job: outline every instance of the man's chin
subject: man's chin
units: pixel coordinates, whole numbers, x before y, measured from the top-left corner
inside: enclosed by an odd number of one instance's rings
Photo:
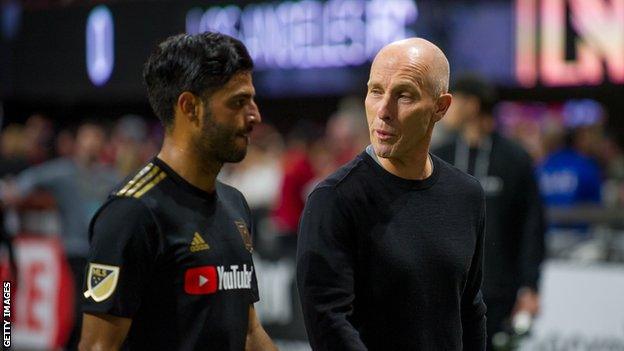
[[[223,158],[223,163],[237,163],[242,161],[245,157],[247,153],[247,149],[246,147],[241,149],[235,150],[230,153],[224,157]]]
[[[388,145],[384,145],[376,144],[378,145],[373,144],[373,148],[377,157],[382,158],[388,158],[392,157],[392,147]]]

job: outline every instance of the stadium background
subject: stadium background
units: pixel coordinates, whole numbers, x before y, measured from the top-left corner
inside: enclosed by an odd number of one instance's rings
[[[572,127],[589,126],[595,132],[591,151],[602,172],[602,200],[598,203],[548,209],[550,221],[582,223],[585,233],[561,244],[564,233],[548,232],[549,258],[543,267],[542,312],[524,346],[528,350],[624,350],[624,152],[624,0],[529,0],[453,1],[449,0],[213,1],[102,1],[2,0],[1,5],[0,78],[1,119],[0,152],[4,175],[15,176],[9,169],[23,169],[59,156],[73,156],[72,136],[81,121],[94,120],[104,124],[108,137],[99,160],[125,177],[156,152],[162,132],[148,105],[141,79],[142,64],[157,43],[173,33],[217,30],[239,37],[248,45],[258,67],[254,79],[264,124],[254,134],[251,150],[244,163],[225,167],[220,178],[242,189],[252,206],[258,231],[256,256],[261,291],[260,318],[284,350],[306,349],[305,335],[294,291],[294,227],[304,194],[319,179],[359,152],[366,143],[367,135],[362,105],[370,60],[384,44],[413,34],[432,40],[448,54],[453,78],[463,73],[479,73],[497,85],[501,101],[496,110],[499,130],[525,146],[538,164],[553,150],[553,142]],[[64,317],[66,295],[60,288],[62,265],[59,217],[51,195],[39,190],[5,211],[5,224],[16,243],[19,286],[14,307],[13,341],[15,349],[52,349],[63,343],[69,322]]]

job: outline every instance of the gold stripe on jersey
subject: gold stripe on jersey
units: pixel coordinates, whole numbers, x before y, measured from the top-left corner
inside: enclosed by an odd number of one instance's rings
[[[121,190],[116,193],[116,195],[124,195],[126,191],[127,191],[138,181],[143,177],[154,167],[154,163],[150,163],[147,165],[132,178]]]
[[[156,185],[163,179],[166,177],[166,173],[161,171],[159,174],[139,191],[135,193],[132,196],[136,198],[139,198],[148,191]]]
[[[152,170],[138,181],[138,182],[123,194],[123,195],[127,196],[131,196],[142,188],[148,182],[155,178],[156,175],[160,172],[160,168],[158,166],[154,166]]]

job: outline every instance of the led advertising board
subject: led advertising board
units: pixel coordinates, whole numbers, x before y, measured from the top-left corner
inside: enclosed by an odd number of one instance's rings
[[[449,57],[452,77],[465,71],[479,72],[500,85],[510,87],[561,87],[624,84],[624,0],[595,1],[575,0],[510,0],[504,1],[390,0],[229,1],[186,0],[174,1],[118,1],[95,4],[82,3],[43,10],[20,8],[17,0],[2,1],[0,56],[0,95],[6,98],[49,99],[54,101],[129,100],[136,101],[145,97],[141,74],[143,64],[157,43],[170,35],[215,30],[237,37],[246,44],[256,64],[255,82],[259,96],[280,97],[363,93],[370,63],[378,50],[391,41],[412,36],[421,36],[438,44]]]

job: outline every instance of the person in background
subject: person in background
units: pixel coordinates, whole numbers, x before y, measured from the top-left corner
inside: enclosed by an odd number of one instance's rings
[[[274,127],[268,124],[261,124],[253,130],[246,158],[238,164],[227,164],[219,175],[219,179],[229,185],[233,186],[241,191],[247,200],[252,212],[257,210],[266,215],[275,202],[278,195],[281,182],[281,166],[280,159],[282,155],[283,143],[281,136]]]
[[[434,130],[432,136],[431,145],[431,149],[433,150],[439,147],[452,141],[456,138],[460,131],[462,122],[460,118],[462,116],[455,114],[447,114],[438,124]]]
[[[59,131],[56,136],[55,141],[55,152],[57,157],[70,158],[74,151],[75,145],[75,137],[73,132],[68,128],[64,128]]]
[[[50,159],[53,148],[54,129],[52,121],[46,115],[40,114],[32,114],[26,121],[24,127],[24,141],[26,145],[26,156],[30,165],[37,165]]]
[[[284,146],[281,134],[272,125],[264,123],[257,126],[252,133],[247,155],[244,160],[239,163],[226,164],[219,175],[218,179],[242,192],[250,207],[253,225],[256,230],[255,243],[255,250],[262,254],[269,252],[274,254],[277,238],[273,230],[273,222],[270,216],[276,201],[280,195],[280,187],[282,183],[282,165],[281,160]]]
[[[314,147],[321,138],[321,134],[316,125],[309,121],[302,120],[297,123],[287,138],[286,148],[283,158],[283,175],[277,200],[272,216],[280,244],[282,250],[294,253],[296,249],[297,231],[301,214],[305,204],[305,199],[312,183],[316,178],[316,173],[314,165],[312,152],[318,149]]]
[[[51,193],[57,205],[61,224],[61,240],[72,271],[76,291],[75,295],[76,301],[80,301],[82,283],[87,254],[89,249],[88,232],[89,221],[97,209],[104,201],[115,184],[119,182],[120,178],[114,170],[102,165],[99,161],[100,156],[106,141],[106,133],[102,126],[92,122],[85,122],[77,128],[73,152],[69,157],[63,157],[48,161],[27,169],[18,174],[14,179],[7,180],[2,184],[0,195],[4,203],[8,205],[15,205],[33,191],[37,189],[44,189]],[[75,308],[74,328],[67,346],[71,351],[77,347],[81,317],[80,304],[76,303]]]
[[[29,167],[30,163],[28,162],[26,136],[24,129],[24,127],[17,124],[10,124],[4,128],[0,134],[0,178],[3,178],[14,175]]]
[[[0,179],[14,176],[25,169],[29,166],[26,156],[26,144],[24,136],[24,127],[17,124],[10,124],[4,128],[0,134]],[[5,207],[0,205],[0,259],[2,263],[5,262],[2,255],[6,254],[9,263],[9,267],[4,267],[0,264],[0,269],[8,269],[0,273],[13,277],[13,281],[17,281],[17,267],[14,246],[13,247],[14,232],[7,223],[6,219],[11,211],[6,211]]]
[[[111,138],[111,142],[108,147],[107,152],[107,161],[113,165],[121,175],[126,176],[136,171],[148,160],[141,157],[141,149],[147,142],[147,124],[142,117],[135,115],[123,115],[115,124]],[[148,159],[154,156],[156,152],[148,157]]]
[[[464,76],[457,79],[452,90],[453,102],[445,117],[459,121],[460,133],[451,141],[433,151],[436,155],[479,180],[486,193],[486,226],[483,292],[485,302],[488,307],[487,320],[489,340],[488,345],[492,348],[491,337],[503,329],[504,321],[521,312],[527,312],[531,315],[537,314],[539,309],[538,281],[541,263],[544,257],[544,229],[543,212],[531,157],[524,149],[496,132],[492,110],[496,101],[495,91],[486,81],[477,76]]]
[[[326,149],[331,155],[334,161],[326,166],[333,168],[327,173],[321,172],[320,176],[324,177],[330,174],[344,164],[352,160],[369,142],[367,126],[362,117],[366,114],[361,104],[361,99],[354,97],[345,97],[340,102],[337,111],[332,115],[328,119],[325,130],[325,136],[321,146]]]
[[[624,152],[618,138],[614,135],[605,135],[599,146],[601,151],[598,155],[598,160],[604,175],[605,180],[602,187],[603,191],[602,203],[606,206],[615,207],[624,206]]]
[[[602,177],[600,168],[594,157],[599,151],[595,148],[601,145],[602,137],[602,122],[604,114],[600,105],[596,102],[589,100],[570,101],[564,105],[564,124],[567,128],[564,146],[547,156],[539,166],[537,170],[542,196],[547,206],[600,205],[602,197],[601,193]]]

